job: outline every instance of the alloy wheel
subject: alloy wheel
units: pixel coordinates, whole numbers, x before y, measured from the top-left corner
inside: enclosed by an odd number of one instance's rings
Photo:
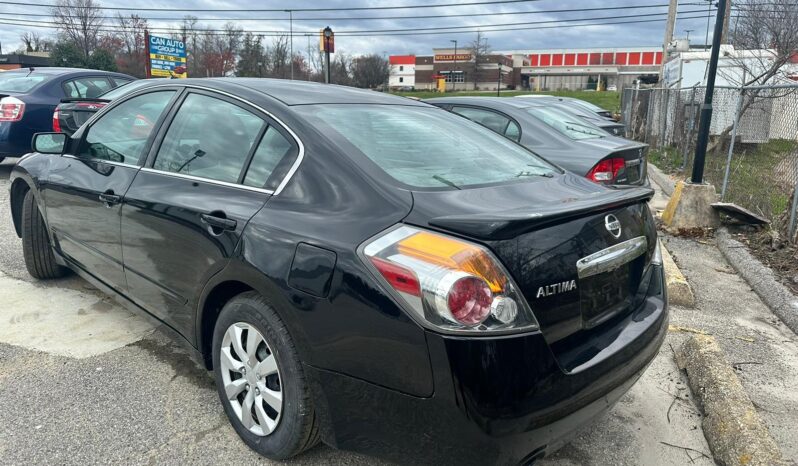
[[[283,405],[283,393],[278,364],[273,352],[263,336],[255,327],[247,323],[239,322],[229,326],[223,337],[219,363],[226,397],[237,417],[252,434],[259,436],[266,436],[272,433],[278,426]]]

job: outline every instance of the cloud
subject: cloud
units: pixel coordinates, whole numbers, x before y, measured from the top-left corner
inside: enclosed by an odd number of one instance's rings
[[[417,28],[470,26],[467,31],[482,27],[493,50],[651,46],[661,45],[664,33],[664,21],[643,23],[580,27],[566,27],[505,31],[493,31],[496,24],[582,19],[591,22],[590,18],[667,12],[667,7],[634,9],[630,6],[652,5],[643,0],[581,0],[577,2],[564,2],[556,0],[539,0],[510,4],[341,12],[294,12],[293,32],[314,34],[327,25],[340,32],[336,39],[336,50],[350,54],[381,53],[392,54],[432,54],[432,48],[450,46],[450,40],[457,40],[462,48],[474,40],[475,33],[455,30],[441,34],[412,34],[390,33],[379,36],[346,36],[345,31],[396,29],[407,31]],[[391,0],[387,2],[372,0],[329,0],[323,3],[306,0],[261,3],[227,0],[173,0],[168,2],[151,0],[100,0],[104,7],[220,9],[269,8],[285,8],[346,7],[425,4],[420,0]],[[212,27],[221,28],[225,21],[203,21],[204,18],[230,19],[246,30],[288,31],[288,12],[176,12],[140,11],[141,16],[172,18],[176,20],[150,20],[152,27],[176,27],[184,15],[191,14]],[[55,35],[55,30],[0,24],[0,40],[4,54],[21,47],[20,34],[34,30],[42,35]],[[675,34],[683,37],[685,29],[693,29],[694,42],[703,43],[706,19],[677,19]],[[15,13],[48,13],[48,8],[4,5],[0,17],[44,21],[53,21],[48,17],[15,16]],[[339,18],[434,15],[473,14],[479,16],[418,19],[379,19],[366,21]],[[309,43],[314,50],[317,46],[316,36],[294,37],[294,50],[305,54]],[[563,13],[530,13],[539,11],[596,7],[600,10]],[[430,0],[431,3],[454,3],[447,0]],[[661,19],[665,16],[640,18],[641,19]],[[319,18],[313,21],[302,21],[301,18]],[[612,7],[626,7],[622,9],[602,10]],[[485,14],[507,12],[501,16]],[[54,0],[36,0],[45,4]],[[512,28],[536,27],[519,25]],[[665,0],[660,0],[655,4],[666,4]],[[698,7],[682,7],[693,11]],[[106,11],[110,17],[116,12]]]

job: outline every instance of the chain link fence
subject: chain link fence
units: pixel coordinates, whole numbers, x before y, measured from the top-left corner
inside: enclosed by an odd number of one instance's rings
[[[797,233],[798,185],[798,85],[737,88],[722,87],[715,88],[713,96],[713,112],[705,166],[705,179],[719,190],[723,201],[737,204],[770,220],[774,227],[785,233],[795,242]],[[627,125],[629,138],[650,144],[650,161],[666,172],[687,177],[691,174],[700,113],[706,90],[705,86],[681,89],[624,89],[621,104],[623,122]]]

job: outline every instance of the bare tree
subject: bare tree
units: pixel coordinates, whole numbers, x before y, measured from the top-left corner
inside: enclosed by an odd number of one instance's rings
[[[473,62],[473,72],[472,76],[473,84],[473,89],[476,90],[481,77],[481,72],[480,65],[484,63],[490,53],[491,49],[487,39],[481,31],[478,31],[474,40],[470,45],[470,49]]]
[[[47,52],[51,50],[52,46],[52,41],[42,37],[37,32],[24,32],[20,37],[24,45],[24,50],[27,52]]]
[[[87,59],[98,43],[100,30],[104,24],[104,17],[98,3],[93,0],[57,0],[51,11],[53,17],[58,26],[59,33],[66,39],[74,43],[82,52]]]
[[[387,84],[390,68],[387,60],[378,54],[369,55],[358,57],[353,60],[352,73],[354,84],[358,87],[374,89],[379,86]]]
[[[798,4],[793,0],[745,0],[734,3],[739,12],[731,36],[731,42],[737,50],[762,51],[758,53],[745,53],[733,58],[737,66],[744,71],[741,77],[731,77],[740,85],[764,84],[774,78],[784,76],[784,66],[792,61],[798,51],[798,30],[795,26],[798,22]]]

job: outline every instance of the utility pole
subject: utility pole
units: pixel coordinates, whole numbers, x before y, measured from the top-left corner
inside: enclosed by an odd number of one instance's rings
[[[721,39],[721,44],[727,44],[729,40],[728,33],[729,35],[729,28],[732,5],[732,0],[727,0],[724,16],[723,25],[723,31]]]
[[[706,87],[704,103],[701,109],[700,123],[695,152],[694,163],[691,179],[692,184],[701,184],[703,179],[706,151],[709,136],[710,126],[713,111],[712,104],[721,40],[723,33],[724,17],[726,9],[727,0],[718,0],[718,10],[714,30]]]
[[[500,93],[502,78],[502,65],[500,59],[497,63],[498,67],[498,72],[497,93],[497,97],[500,97]]]
[[[459,70],[458,69],[457,58],[457,40],[451,40],[449,41],[454,43],[454,61],[455,71]],[[455,73],[451,73],[452,83],[452,89],[453,91],[457,88],[456,87]]]
[[[668,60],[668,51],[671,41],[672,43],[675,24],[678,5],[678,0],[670,0],[669,4],[668,17],[665,30],[665,34],[663,44],[662,62],[660,70],[660,81],[662,81],[664,74],[665,64]]]
[[[289,17],[290,51],[290,72],[291,80],[295,79],[294,78],[294,65],[293,42],[293,16],[292,18],[293,11],[289,9]]]

